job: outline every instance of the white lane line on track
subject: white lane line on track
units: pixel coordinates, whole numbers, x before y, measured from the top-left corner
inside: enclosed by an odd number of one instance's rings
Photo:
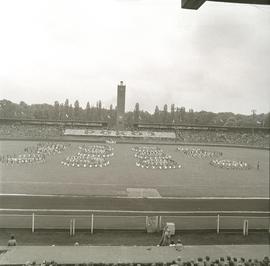
[[[229,199],[233,200],[235,199],[239,199],[248,200],[246,199],[253,200],[270,200],[270,198],[268,197],[163,197],[159,198],[155,197],[137,197],[117,196],[108,196],[82,195],[72,195],[64,194],[66,195],[60,194],[61,195],[49,194],[22,194],[10,193],[6,194],[4,193],[0,193],[0,196],[4,196],[13,197],[11,196],[18,197],[62,197],[81,198],[115,198],[132,199],[145,198],[162,200],[163,199],[186,199],[190,200],[195,199],[193,200],[200,199],[207,199],[211,200],[222,199]]]
[[[2,209],[1,207],[0,212],[5,211],[32,212],[85,212],[89,213],[93,212],[110,213],[153,213],[174,214],[184,214],[182,213],[189,214],[203,213],[214,214],[218,213],[223,214],[227,214],[231,213],[238,214],[270,214],[270,211],[221,211],[217,210],[213,211],[155,211],[135,210],[99,210],[93,209],[95,210],[83,209]]]

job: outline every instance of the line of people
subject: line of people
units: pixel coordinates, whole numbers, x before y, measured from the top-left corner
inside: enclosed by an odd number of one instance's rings
[[[204,159],[215,158],[219,157],[223,155],[223,153],[218,151],[210,151],[198,148],[193,148],[177,147],[177,150],[182,152],[186,155],[191,157],[195,159]]]
[[[250,168],[249,164],[243,161],[238,161],[226,159],[219,160],[217,159],[213,159],[215,160],[211,160],[210,163],[211,166],[218,167],[223,169],[236,170],[249,170]]]

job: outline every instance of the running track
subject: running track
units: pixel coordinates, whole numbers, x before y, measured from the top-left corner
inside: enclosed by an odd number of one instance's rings
[[[240,198],[158,198],[113,198],[109,197],[63,196],[54,196],[46,195],[42,196],[28,195],[0,195],[0,209],[1,213],[6,212],[13,213],[22,212],[26,213],[30,212],[55,213],[69,213],[74,212],[82,214],[91,212],[100,213],[109,213],[109,215],[129,214],[139,214],[142,212],[145,214],[155,214],[192,215],[192,211],[199,215],[203,215],[207,213],[209,215],[215,215],[219,213],[230,215],[238,214],[243,211],[246,215],[269,216],[269,199],[265,198],[248,198],[244,199]]]

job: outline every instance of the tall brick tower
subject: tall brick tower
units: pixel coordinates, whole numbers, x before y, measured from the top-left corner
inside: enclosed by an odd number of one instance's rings
[[[117,109],[116,122],[116,126],[118,130],[123,130],[124,128],[124,124],[125,106],[125,97],[126,87],[123,83],[123,81],[120,81],[120,83],[117,88]]]

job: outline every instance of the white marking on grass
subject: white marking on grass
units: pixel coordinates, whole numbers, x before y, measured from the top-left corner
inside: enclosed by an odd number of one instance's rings
[[[129,198],[142,198],[144,197],[149,198],[161,198],[161,196],[157,190],[158,189],[150,188],[127,188],[126,190]]]

